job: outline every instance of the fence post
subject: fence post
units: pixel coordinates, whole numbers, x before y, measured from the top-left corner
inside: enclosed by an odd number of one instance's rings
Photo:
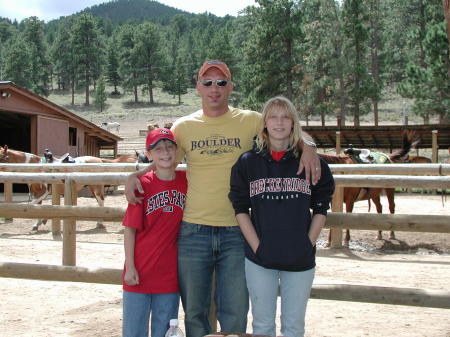
[[[432,130],[432,161],[433,163],[437,163],[438,161],[438,143],[437,138],[438,134],[438,130]]]
[[[62,261],[63,265],[68,266],[76,266],[76,220],[63,220],[63,254]],[[70,178],[65,181],[64,192],[64,205],[77,205],[77,190],[75,181]]]
[[[5,182],[4,185],[4,199],[5,203],[12,203],[13,201],[13,183],[9,182]],[[8,222],[12,222],[13,220],[13,218],[5,218],[5,221]]]
[[[59,189],[64,187],[60,184],[52,184],[51,189],[52,187],[52,205],[59,205],[61,204],[60,191]],[[55,238],[55,236],[60,236],[61,234],[61,220],[57,219],[52,219],[51,222],[52,234]]]
[[[344,187],[336,187],[335,193],[334,193],[332,201],[332,212],[343,212]],[[342,248],[342,229],[330,229],[330,242],[331,248]],[[340,131],[336,131],[336,155],[339,155],[341,151],[341,135]]]

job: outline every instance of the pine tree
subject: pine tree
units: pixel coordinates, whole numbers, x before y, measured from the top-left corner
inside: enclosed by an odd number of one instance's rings
[[[135,38],[135,27],[131,25],[123,25],[120,29],[118,35],[119,59],[120,60],[119,71],[122,81],[122,85],[124,89],[132,89],[134,96],[134,100],[136,104],[138,101],[138,91],[139,79],[138,75],[139,71],[137,67],[138,59],[139,56],[136,51],[135,46],[136,45]]]
[[[84,13],[75,20],[72,37],[73,48],[77,70],[80,75],[80,82],[85,88],[85,105],[89,106],[89,87],[92,81],[99,73],[101,69],[103,49],[95,21],[91,14]]]
[[[50,49],[50,53],[52,61],[57,78],[58,89],[65,90],[70,85],[73,90],[75,82],[76,72],[74,61],[74,55],[71,42],[71,34],[69,25],[61,25],[58,31],[54,42]],[[72,106],[74,103],[74,93],[72,89]]]
[[[305,32],[306,40],[305,47],[307,51],[305,54],[306,65],[304,78],[301,84],[301,92],[299,106],[301,111],[306,119],[308,125],[308,115],[320,115],[322,124],[325,125],[325,116],[334,113],[337,106],[336,98],[338,69],[337,64],[337,57],[335,49],[336,37],[340,32],[336,27],[335,9],[336,3],[332,0],[314,0],[309,2],[304,8],[305,14]]]
[[[16,29],[15,28],[11,23],[4,19],[0,21],[0,79],[5,79],[4,75],[5,63],[5,59],[9,44],[14,38],[14,37],[17,33]]]
[[[343,18],[343,34],[346,39],[344,43],[344,54],[347,60],[344,70],[344,77],[347,96],[348,108],[353,115],[355,127],[360,125],[360,116],[368,113],[370,109],[369,98],[373,96],[374,87],[372,79],[369,75],[369,71],[367,59],[368,35],[368,18],[366,9],[362,0],[345,0],[343,4],[342,16]]]
[[[105,104],[107,99],[107,95],[105,85],[105,79],[101,76],[97,82],[97,83],[95,91],[94,103],[97,108],[102,112],[105,107]]]
[[[29,51],[31,64],[30,73],[30,89],[39,95],[48,96],[49,92],[50,70],[50,62],[48,56],[47,45],[44,38],[44,22],[39,20],[37,17],[30,17],[22,21],[23,27],[24,25],[23,37]]]
[[[166,34],[166,44],[165,59],[167,60],[166,65],[162,79],[163,83],[163,90],[170,94],[178,96],[178,104],[181,104],[181,95],[187,93],[187,88],[190,83],[189,79],[188,54],[186,50],[189,48],[187,44],[187,34],[189,26],[185,16],[178,15],[173,18]]]
[[[5,61],[4,78],[9,80],[20,86],[27,88],[32,88],[31,75],[31,63],[30,54],[26,43],[22,37],[17,37],[15,41],[10,44],[7,53],[6,51]]]
[[[114,91],[111,93],[114,95],[118,95],[121,93],[117,90],[117,86],[121,83],[121,78],[119,72],[119,55],[117,49],[117,42],[115,38],[111,38],[108,45],[106,60],[107,63],[106,66],[107,75],[106,73],[107,80],[109,84],[114,86]]]
[[[245,92],[247,106],[258,109],[262,102],[275,95],[281,94],[292,100],[294,95],[294,81],[301,81],[303,76],[302,65],[303,54],[302,47],[304,36],[301,26],[303,18],[296,2],[287,0],[258,0],[259,7],[248,7],[249,18],[253,27],[244,46],[245,50],[244,70],[242,76],[247,80],[242,84]]]
[[[450,123],[450,82],[448,77],[449,55],[448,42],[446,32],[445,23],[441,22],[429,28],[423,42],[425,54],[424,62],[428,67],[422,67],[411,62],[408,66],[406,72],[407,77],[403,82],[399,84],[399,90],[402,96],[416,99],[413,108],[413,112],[422,116],[426,122],[430,115],[438,115],[440,123]]]
[[[369,10],[369,43],[370,53],[369,64],[371,72],[372,82],[371,98],[372,102],[374,119],[374,125],[378,127],[378,122],[379,118],[378,113],[378,104],[381,99],[381,92],[383,85],[384,70],[383,63],[383,42],[382,38],[383,30],[383,14],[380,0],[368,0]]]
[[[137,27],[135,38],[136,45],[134,47],[134,52],[138,57],[136,66],[139,68],[139,72],[140,84],[144,84],[144,90],[148,91],[150,102],[150,104],[154,104],[154,98],[153,91],[155,83],[154,82],[158,79],[160,71],[163,66],[163,59],[161,49],[161,44],[159,32],[155,24],[149,22],[145,22]]]

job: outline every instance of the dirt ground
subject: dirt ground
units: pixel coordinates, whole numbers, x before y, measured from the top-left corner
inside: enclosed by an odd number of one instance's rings
[[[0,282],[0,337],[23,336],[43,337],[54,336],[99,336],[112,337],[121,335],[121,286],[79,283],[39,281],[2,278]],[[450,236],[446,234],[397,233],[397,240],[389,241],[385,232],[384,240],[376,241],[374,232],[364,231],[352,231],[351,249],[334,249],[324,248],[327,230],[322,235],[319,245],[315,283],[339,283],[418,288],[445,291],[450,291]],[[415,336],[434,337],[450,337],[450,310],[321,300],[310,300],[307,313],[306,336],[342,337],[383,336],[411,337]],[[34,220],[16,219],[11,223],[0,222],[0,261],[48,264],[62,264],[62,241],[52,239],[49,225],[44,226],[37,232],[30,231]],[[78,222],[77,227],[77,266],[89,267],[121,268],[123,264],[123,232],[120,223],[106,223],[106,230],[96,230],[94,222]],[[397,213],[410,214],[450,214],[450,202],[443,203],[439,195],[401,194],[396,196]],[[124,196],[120,194],[106,197],[106,206],[125,206]],[[79,198],[79,205],[95,204],[92,198]],[[356,205],[356,211],[363,212],[367,210],[367,203],[361,202]],[[251,313],[247,330],[251,333]],[[184,319],[184,312],[180,310],[179,320]]]

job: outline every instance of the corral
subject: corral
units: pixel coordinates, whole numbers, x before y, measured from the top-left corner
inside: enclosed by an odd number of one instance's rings
[[[373,242],[374,232],[358,232],[356,243],[364,247],[363,251],[353,250],[320,249],[316,281],[318,289],[324,284],[344,284],[429,289],[429,294],[448,294],[450,270],[448,259],[449,249],[448,234],[400,233],[397,242]],[[120,286],[49,282],[24,280],[2,279],[2,300],[2,312],[8,312],[3,325],[19,336],[31,331],[31,325],[36,317],[46,322],[32,332],[34,336],[63,335],[89,335],[120,336]],[[314,336],[390,336],[395,334],[402,336],[445,336],[450,327],[445,318],[449,310],[364,303],[312,300],[309,305],[307,335]],[[0,253],[2,262],[22,262],[57,265],[61,263],[61,241],[54,241],[49,231],[30,233],[30,220],[16,220],[11,224],[2,224],[2,231]],[[92,268],[111,268],[120,269],[123,262],[120,222],[108,225],[106,231],[94,230],[92,223],[77,223],[77,265]],[[449,215],[449,208],[436,196],[408,196],[403,197],[397,213]],[[122,195],[106,198],[106,206],[126,206]],[[27,301],[31,295],[36,296],[36,302],[49,297],[44,306],[35,307]],[[354,302],[369,296],[367,291],[360,296],[355,294]],[[80,198],[78,205],[91,204],[91,200]],[[382,250],[376,248],[392,248],[389,255],[381,254]],[[361,203],[358,210],[365,212],[367,204]],[[418,198],[421,207],[411,207]],[[418,252],[404,255],[405,249]],[[409,296],[407,290],[402,294],[407,301]],[[16,317],[15,312],[23,314],[24,318]],[[20,310],[9,310],[8,306],[17,309],[19,304]],[[378,326],[383,326],[383,331],[378,330]],[[37,291],[42,287],[46,292]],[[333,288],[335,293],[341,292]]]

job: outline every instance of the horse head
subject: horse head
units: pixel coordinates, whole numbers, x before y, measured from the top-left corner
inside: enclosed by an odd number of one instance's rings
[[[51,151],[48,150],[50,149],[45,149],[44,154],[44,159],[46,163],[53,163],[54,157],[53,159],[53,155]]]
[[[136,155],[137,159],[137,162],[140,163],[149,163],[149,159],[147,157],[144,153],[139,153],[139,152],[135,150]]]
[[[8,146],[6,145],[3,147],[0,146],[0,162],[5,163],[9,163]]]

